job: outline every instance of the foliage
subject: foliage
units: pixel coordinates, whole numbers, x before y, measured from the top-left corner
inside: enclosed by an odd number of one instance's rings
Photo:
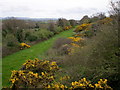
[[[73,27],[77,25],[77,22],[75,20],[71,19],[72,20],[69,20],[71,26]]]
[[[63,18],[59,18],[58,21],[58,26],[63,27],[71,25],[69,24],[71,23],[67,20]]]
[[[58,78],[55,76],[55,72],[59,70],[59,68],[56,63],[57,62],[52,62],[44,60],[40,60],[36,58],[35,60],[30,60],[26,61],[23,65],[22,70],[16,71],[15,70],[13,71],[12,72],[10,80],[12,84],[10,88],[16,88],[14,89],[21,88],[47,88],[64,89],[66,88],[74,90],[75,89],[80,88],[85,90],[88,89],[86,90],[93,89],[93,90],[100,89],[104,89],[102,90],[107,89],[112,90],[112,88],[111,87],[107,85],[107,79],[103,80],[104,79],[100,79],[100,81],[97,81],[99,82],[93,85],[89,82],[91,81],[87,81],[86,78],[84,78],[78,81],[72,82],[70,86],[65,85],[59,82],[57,82],[56,83],[55,78]],[[65,77],[61,77],[60,80],[64,80],[69,79],[71,78],[68,76],[63,76]]]
[[[34,33],[35,34],[37,35],[39,39],[47,39],[52,36],[53,36],[53,33],[45,29],[42,29]]]
[[[62,29],[67,30],[68,30],[72,28],[71,24],[70,26],[66,26]]]
[[[37,36],[31,35],[29,36],[27,36],[27,40],[31,42],[34,41],[36,41],[38,39]]]
[[[13,70],[15,71],[12,71],[11,79],[9,80],[13,83],[12,84],[11,88],[22,88],[20,87],[24,88],[27,87],[31,88],[30,87],[34,88],[38,87],[39,88],[43,88],[54,80],[54,76],[55,72],[59,69],[56,63],[57,62],[52,62],[41,60],[36,59],[34,60],[30,60],[26,61],[23,65],[22,70],[17,71]]]
[[[68,37],[68,39],[70,39],[74,42],[78,42],[85,39],[78,37]]]
[[[111,18],[107,17],[103,19],[98,21],[98,23],[103,24],[107,24],[111,22],[113,20]]]
[[[92,24],[84,24],[77,26],[77,28],[73,31],[76,32],[80,32],[84,30],[89,26]]]
[[[64,57],[64,61],[62,64],[65,69],[66,67],[66,72],[70,74],[70,76],[74,77],[73,80],[79,79],[78,78],[79,76],[82,77],[87,77],[89,80],[97,82],[98,79],[102,78],[106,78],[110,81],[109,84],[110,86],[115,88],[115,89],[119,88],[119,74],[118,70],[119,64],[118,66],[119,61],[118,59],[119,57],[117,53],[119,53],[118,50],[119,50],[118,43],[118,33],[117,24],[112,22],[111,19],[107,20],[105,20],[109,18],[102,19],[108,22],[104,24],[99,24],[99,26],[91,28],[90,27],[90,31],[92,28],[92,30],[96,29],[96,35],[94,35],[90,38],[86,38],[85,41],[86,45],[81,48],[81,47],[74,48],[73,52],[74,53],[68,56]],[[94,23],[94,24],[96,23],[96,26],[99,22],[100,21]],[[113,84],[116,82],[118,84]],[[80,33],[81,34],[83,31]],[[78,76],[76,76],[77,74]],[[72,69],[69,69],[70,68]]]
[[[70,44],[71,42],[71,40],[70,39],[62,38],[58,38],[54,43],[53,48],[56,48],[57,49],[66,44]]]
[[[90,23],[90,18],[86,15],[84,16],[83,17],[80,21],[80,24],[89,23]]]

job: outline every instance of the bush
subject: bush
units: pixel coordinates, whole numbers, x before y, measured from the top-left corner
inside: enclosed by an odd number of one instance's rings
[[[64,30],[60,27],[55,27],[55,34],[57,34],[63,31]]]
[[[10,43],[8,40],[7,45],[8,47],[12,47],[15,46],[15,43],[11,41]]]
[[[12,71],[11,78],[10,80],[12,84],[11,87],[12,88],[17,88],[15,89],[20,88],[44,88],[48,85],[52,83],[51,82],[56,78],[54,78],[55,74],[56,71],[60,69],[59,68],[56,63],[57,62],[50,62],[46,60],[40,60],[37,59],[33,60],[27,60],[23,65],[21,69],[22,70],[14,71],[16,70]]]
[[[78,33],[76,32],[80,32],[88,28],[91,24],[88,24],[87,23],[77,26],[77,27],[74,31],[74,32]]]
[[[36,41],[37,40],[37,36],[31,35],[27,37],[27,40],[33,42],[31,41]]]
[[[19,71],[13,70],[12,72],[10,80],[12,84],[10,88],[14,89],[25,88],[43,88],[50,89],[48,88],[57,89],[63,89],[63,90],[67,88],[68,89],[76,90],[77,89],[83,89],[87,90],[92,89],[94,90],[99,89],[104,89],[102,90],[106,89],[111,90],[113,89],[111,87],[107,85],[107,79],[101,79],[96,83],[94,85],[92,81],[92,83],[85,78],[83,78],[78,81],[74,81],[69,83],[68,86],[65,84],[61,83],[61,81],[66,80],[66,81],[72,77],[66,76],[58,78],[55,74],[57,73],[54,73],[60,69],[57,65],[56,62],[53,62],[35,59],[36,60],[29,60],[24,63],[23,66],[22,70],[17,70]],[[55,80],[58,79],[57,81]]]
[[[37,35],[39,39],[47,39],[52,36],[53,36],[53,33],[49,31],[46,29],[39,29],[41,30],[34,32],[36,33],[33,33]]]
[[[63,38],[59,38],[54,42],[53,47],[53,48],[57,49],[66,44],[70,44],[72,41],[69,39]]]
[[[14,46],[18,46],[18,42],[16,37],[12,34],[7,34],[5,38],[4,36],[3,42],[3,46],[14,47]]]

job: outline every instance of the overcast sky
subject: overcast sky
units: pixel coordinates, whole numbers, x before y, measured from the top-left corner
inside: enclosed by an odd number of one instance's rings
[[[91,16],[91,15],[96,13],[99,12],[107,12],[109,9],[109,4],[110,0],[0,0],[0,17],[9,17],[7,16],[23,17],[40,18],[58,18],[75,19],[81,19],[82,16],[87,15]]]

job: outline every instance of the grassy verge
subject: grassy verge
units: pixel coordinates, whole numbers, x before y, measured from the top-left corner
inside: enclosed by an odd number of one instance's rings
[[[25,61],[26,60],[30,59],[39,58],[43,55],[44,55],[45,52],[52,46],[54,41],[58,38],[63,37],[68,37],[72,36],[73,32],[72,28],[71,30],[66,31],[59,33],[61,34],[56,35],[48,40],[45,41],[32,46],[31,48],[24,50],[22,50],[11,55],[7,56],[2,59],[3,64],[2,65],[3,69],[2,67],[3,71],[2,84],[4,86],[8,86],[10,85],[9,80],[11,73],[12,70],[19,70],[17,69],[21,68],[22,65]]]

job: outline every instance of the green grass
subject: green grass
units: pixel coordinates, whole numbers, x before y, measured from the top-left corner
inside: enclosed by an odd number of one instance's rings
[[[72,28],[71,30],[66,31],[59,33],[61,34],[56,35],[48,40],[45,41],[32,46],[32,47],[28,49],[22,50],[11,55],[7,56],[2,59],[3,65],[2,63],[3,69],[2,67],[3,72],[2,79],[2,85],[5,86],[9,86],[10,84],[9,80],[11,73],[12,70],[19,70],[24,62],[29,59],[40,58],[42,56],[44,56],[44,54],[53,44],[56,39],[62,37],[68,37],[72,36],[73,32]]]

